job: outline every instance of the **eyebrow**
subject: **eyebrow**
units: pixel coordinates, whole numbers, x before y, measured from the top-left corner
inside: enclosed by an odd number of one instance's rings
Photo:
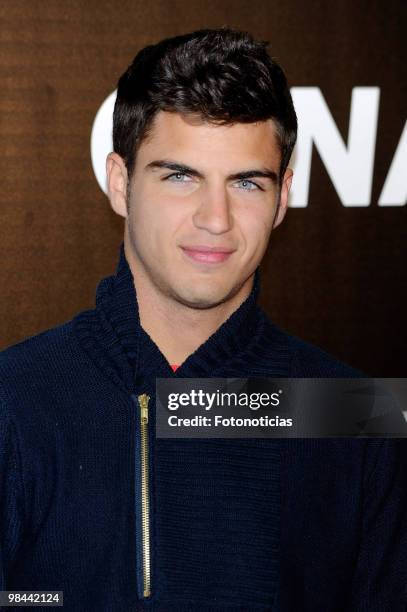
[[[187,174],[201,179],[205,178],[201,172],[184,164],[179,163],[163,159],[165,160],[156,160],[152,161],[145,166],[145,169],[155,169],[166,168],[176,172]],[[243,180],[257,177],[270,179],[274,184],[278,184],[278,176],[276,172],[267,168],[263,168],[261,169],[250,169],[234,173],[226,177],[229,180]]]

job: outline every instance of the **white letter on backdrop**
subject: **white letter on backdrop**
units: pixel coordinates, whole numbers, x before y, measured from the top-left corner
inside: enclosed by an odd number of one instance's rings
[[[299,123],[298,139],[294,162],[293,195],[290,202],[291,207],[307,207],[311,165],[312,146],[315,145],[341,201],[344,206],[370,206],[371,194],[380,92],[378,87],[355,87],[352,91],[348,137],[346,146],[339,132],[320,89],[316,87],[292,87],[291,92]]]

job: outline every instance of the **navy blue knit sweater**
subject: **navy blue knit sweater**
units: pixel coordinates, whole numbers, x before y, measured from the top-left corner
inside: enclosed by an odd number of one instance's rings
[[[146,591],[141,502],[140,414],[138,396],[147,392],[154,407],[155,377],[274,377],[351,376],[355,373],[320,350],[286,334],[271,323],[257,304],[259,285],[258,272],[250,296],[215,333],[174,372],[152,339],[140,327],[134,283],[122,246],[116,274],[99,282],[95,309],[81,313],[72,320],[9,348],[0,355],[0,590],[64,590],[64,611],[75,612],[266,610],[277,612],[405,612],[407,605],[407,466],[405,439],[232,439],[172,440],[155,438],[154,411],[150,411],[148,434],[148,512],[150,564],[150,590]]]

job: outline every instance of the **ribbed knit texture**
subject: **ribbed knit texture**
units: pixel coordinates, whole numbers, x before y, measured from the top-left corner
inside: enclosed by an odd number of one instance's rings
[[[142,599],[140,540],[140,450],[137,394],[148,393],[155,406],[155,377],[209,377],[352,376],[357,374],[320,350],[286,334],[271,323],[257,304],[260,283],[258,270],[251,295],[214,334],[174,371],[139,322],[136,294],[122,244],[116,274],[99,282],[95,309],[81,313],[71,321],[7,349],[0,356],[0,529],[0,589],[64,590],[64,610],[75,612],[149,610],[165,611],[268,610],[280,612],[405,611],[407,576],[407,525],[406,449],[404,440],[275,440],[168,440],[155,438],[155,410],[150,411],[149,446],[152,596]]]

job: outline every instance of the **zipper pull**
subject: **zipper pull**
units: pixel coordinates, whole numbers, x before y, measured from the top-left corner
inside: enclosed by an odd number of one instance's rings
[[[145,393],[138,396],[138,399],[141,410],[141,423],[143,424],[147,424],[148,422],[148,405],[150,398],[151,397],[146,394]]]

